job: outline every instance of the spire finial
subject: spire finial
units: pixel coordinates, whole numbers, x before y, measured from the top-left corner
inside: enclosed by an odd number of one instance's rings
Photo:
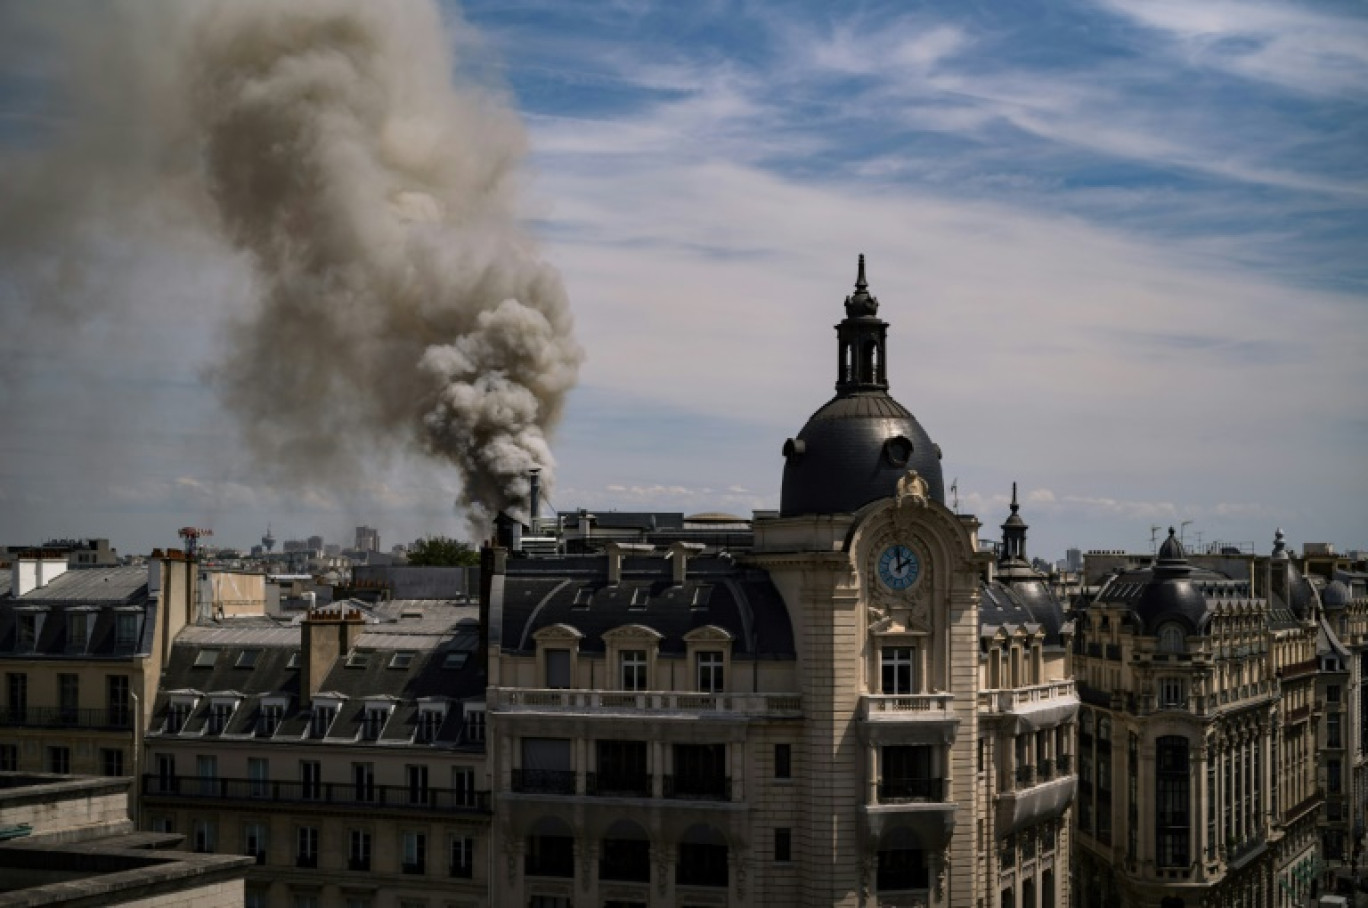
[[[864,254],[859,254],[858,259],[858,269],[857,280],[855,286],[858,291],[866,291],[868,286],[865,273],[865,258]]]
[[[1017,483],[1014,481],[1012,485],[1012,496],[1010,508],[1013,514],[1017,513],[1019,510],[1019,506],[1017,498]]]
[[[865,258],[864,254],[859,254],[858,261],[857,279],[854,293],[846,297],[845,306],[848,317],[870,317],[876,315],[878,307],[878,300],[868,292],[868,283],[866,277]]]

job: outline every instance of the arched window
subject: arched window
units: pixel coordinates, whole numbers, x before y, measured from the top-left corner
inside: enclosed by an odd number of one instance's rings
[[[1185,634],[1183,629],[1180,625],[1173,623],[1166,623],[1159,629],[1158,646],[1162,652],[1183,652],[1185,648]]]

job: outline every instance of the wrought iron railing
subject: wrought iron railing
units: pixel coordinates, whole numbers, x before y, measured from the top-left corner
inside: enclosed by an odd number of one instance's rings
[[[0,727],[44,727],[59,728],[68,727],[131,730],[133,726],[133,711],[127,707],[87,708],[47,707],[12,707],[0,707]]]
[[[359,787],[351,782],[304,782],[187,776],[167,776],[152,773],[142,775],[144,796],[199,800],[254,801],[393,809],[431,810],[488,813],[490,809],[490,793],[465,789],[414,789],[407,785],[376,785]]]

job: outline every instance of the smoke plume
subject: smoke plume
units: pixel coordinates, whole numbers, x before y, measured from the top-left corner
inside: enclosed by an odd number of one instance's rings
[[[581,360],[563,286],[520,224],[518,192],[526,141],[520,122],[499,92],[460,74],[452,48],[474,40],[467,25],[442,21],[434,4],[421,0],[224,0],[217,2],[117,5],[102,13],[103,49],[81,39],[92,26],[69,27],[64,48],[78,54],[67,89],[76,119],[31,166],[29,189],[0,195],[0,238],[18,233],[22,211],[44,208],[45,273],[52,273],[54,251],[99,223],[93,206],[122,198],[122,229],[154,234],[171,250],[186,235],[203,234],[249,262],[253,285],[251,310],[220,313],[213,299],[185,299],[186,311],[227,317],[225,348],[209,372],[259,462],[278,481],[327,485],[354,482],[375,454],[409,445],[454,464],[463,480],[460,504],[477,527],[501,507],[526,511],[528,468],[554,471],[546,434],[555,426]],[[92,127],[79,122],[83,108],[102,121],[125,115],[140,127],[136,141],[121,137],[97,155],[81,150]]]

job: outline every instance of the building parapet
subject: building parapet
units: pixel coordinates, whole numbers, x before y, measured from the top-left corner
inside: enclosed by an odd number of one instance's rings
[[[862,697],[862,718],[871,721],[944,721],[952,716],[954,707],[954,695],[946,693],[929,694],[867,695]]]
[[[979,708],[987,711],[1003,713],[1019,711],[1043,704],[1047,704],[1063,700],[1077,701],[1078,697],[1074,680],[1061,680],[1025,687],[1008,689],[981,691],[978,696]]]

